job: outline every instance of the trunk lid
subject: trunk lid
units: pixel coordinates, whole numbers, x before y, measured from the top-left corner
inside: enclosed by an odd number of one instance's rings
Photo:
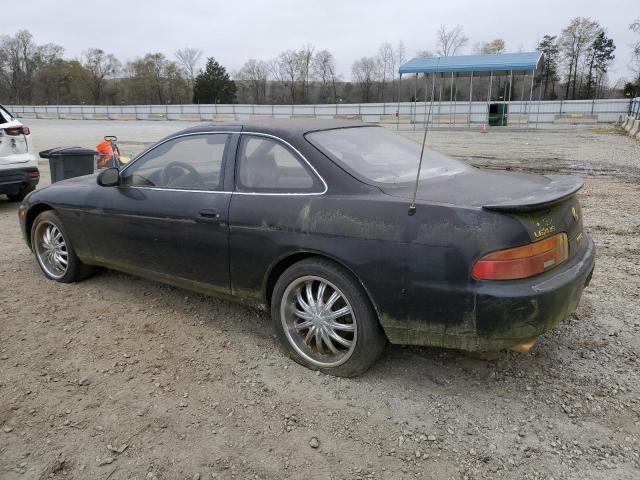
[[[562,175],[539,175],[502,171],[482,170],[474,168],[465,168],[449,174],[445,173],[421,180],[417,192],[417,200],[457,205],[463,207],[478,207],[498,211],[520,212],[537,210],[551,206],[576,193],[583,186],[583,182],[579,177]],[[381,184],[380,188],[389,195],[411,199],[414,187],[412,183]]]
[[[557,233],[566,232],[570,247],[570,257],[579,251],[582,244],[582,212],[575,194],[583,187],[583,181],[579,177],[560,175],[539,175],[502,171],[481,170],[474,168],[468,168],[450,175],[440,175],[420,181],[416,201],[444,203],[463,207],[480,208],[484,210],[514,217],[521,223],[529,235],[532,242],[541,240]],[[413,185],[399,184],[380,186],[385,193],[410,200],[413,193]]]

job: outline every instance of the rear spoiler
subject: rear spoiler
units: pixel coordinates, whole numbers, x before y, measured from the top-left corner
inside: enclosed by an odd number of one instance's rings
[[[492,204],[483,205],[483,208],[488,210],[514,213],[523,212],[528,212],[550,207],[560,203],[580,190],[584,185],[583,181],[580,177],[565,175],[547,175],[546,178],[550,179],[549,183],[538,191],[529,193],[523,196]]]

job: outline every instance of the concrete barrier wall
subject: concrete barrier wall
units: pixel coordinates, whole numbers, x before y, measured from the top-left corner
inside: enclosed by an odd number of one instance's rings
[[[635,139],[640,140],[640,96],[632,100],[629,107],[629,111],[625,121],[622,123],[622,127],[627,131],[628,135]]]
[[[468,126],[488,123],[488,102],[453,101],[428,103],[422,102],[347,104],[285,105],[192,105],[53,105],[40,106],[16,105],[7,107],[15,116],[25,118],[69,118],[125,120],[165,120],[216,121],[231,121],[262,117],[287,118],[295,117],[342,118],[360,118],[366,122],[394,123],[390,118],[399,115],[399,123],[423,124],[428,123],[437,126]],[[506,122],[516,126],[530,124],[551,123],[558,118],[589,118],[590,122],[607,123],[617,122],[640,104],[640,99],[602,99],[592,100],[526,102],[528,101],[494,102],[508,104],[508,113],[505,117]]]

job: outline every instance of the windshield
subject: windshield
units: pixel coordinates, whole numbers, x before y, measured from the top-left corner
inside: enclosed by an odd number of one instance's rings
[[[421,145],[410,139],[390,131],[383,127],[364,127],[344,128],[314,132],[306,135],[307,140],[358,178],[376,183],[401,183],[415,181],[420,155]],[[459,173],[466,168],[464,164],[450,157],[425,147],[421,174],[422,178]]]

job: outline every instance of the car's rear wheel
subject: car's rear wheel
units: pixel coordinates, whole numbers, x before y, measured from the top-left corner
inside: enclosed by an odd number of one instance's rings
[[[349,272],[332,262],[323,259],[312,258],[298,262],[287,269],[278,279],[272,295],[271,312],[275,329],[286,352],[297,362],[312,369],[336,376],[355,376],[365,371],[379,358],[386,344],[386,338],[379,324],[376,313],[362,287]]]
[[[82,263],[78,258],[60,219],[53,211],[45,211],[36,218],[33,224],[31,232],[31,242],[38,264],[47,278],[60,282],[67,283],[78,281],[92,274],[93,268]]]
[[[7,196],[10,201],[21,201],[31,192],[35,190],[35,186],[31,185],[24,187],[18,192],[19,193],[9,195],[9,193]]]

